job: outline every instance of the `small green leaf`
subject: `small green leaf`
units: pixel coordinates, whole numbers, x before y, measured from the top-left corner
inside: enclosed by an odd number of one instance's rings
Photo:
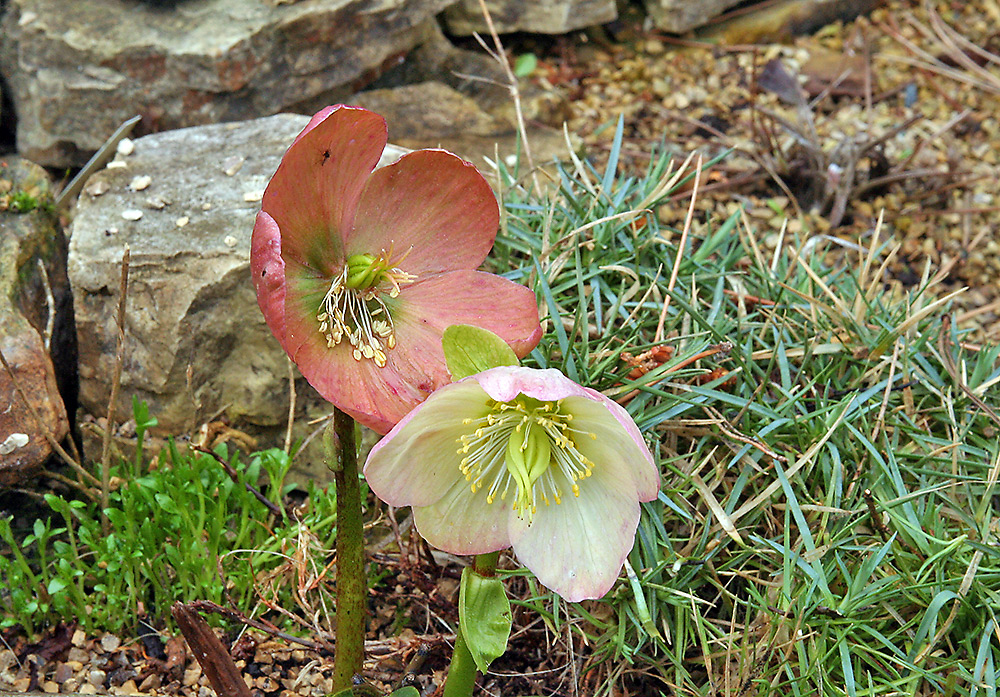
[[[519,56],[515,61],[513,69],[514,73],[517,77],[528,77],[534,72],[537,67],[538,61],[536,56],[532,53],[526,53]]]
[[[412,686],[404,686],[392,692],[388,697],[419,697],[421,692]]]
[[[470,566],[463,570],[460,587],[459,606],[460,629],[478,669],[485,673],[491,662],[505,652],[512,625],[512,614],[503,584],[498,577],[484,577],[474,571]]]
[[[496,367],[518,365],[519,361],[516,355],[503,339],[488,330],[470,325],[451,325],[444,331],[442,345],[448,368],[454,381]]]

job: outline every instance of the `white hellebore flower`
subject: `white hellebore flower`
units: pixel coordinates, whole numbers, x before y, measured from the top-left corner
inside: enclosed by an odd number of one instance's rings
[[[370,487],[381,499],[396,507],[411,505],[417,530],[435,547],[454,554],[475,555],[512,547],[520,562],[535,574],[540,582],[569,601],[602,597],[613,585],[634,542],[642,502],[658,497],[659,473],[634,421],[621,406],[592,389],[579,386],[558,371],[505,366],[494,368],[441,387],[406,416],[373,448],[363,471]]]

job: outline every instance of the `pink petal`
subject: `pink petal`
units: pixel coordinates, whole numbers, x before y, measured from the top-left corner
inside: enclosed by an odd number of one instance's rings
[[[277,225],[267,213],[261,211],[256,218],[251,240],[250,266],[259,306],[269,327],[284,349],[285,264],[281,256],[281,235]]]
[[[509,547],[510,543],[507,531],[507,520],[511,513],[508,505],[500,501],[486,504],[486,494],[483,490],[473,494],[469,484],[461,475],[446,494],[433,505],[413,508],[414,523],[419,533],[434,547],[453,554],[468,555],[488,553]]]
[[[542,333],[539,322],[535,294],[527,288],[496,275],[470,270],[461,270],[430,277],[403,288],[393,312],[393,318],[396,325],[397,344],[413,341],[411,334],[425,337],[426,341],[434,343],[435,352],[444,361],[441,339],[444,330],[455,324],[469,324],[489,330],[498,335],[511,346],[517,356],[523,358],[537,345]]]
[[[516,366],[503,366],[472,376],[494,400],[506,402],[511,401],[520,394],[544,401],[555,401],[572,396],[582,396],[589,399],[596,399],[595,395],[603,396],[596,392],[583,387],[568,378],[556,369],[535,369]]]
[[[321,395],[360,422],[380,433],[386,433],[418,404],[422,402],[436,389],[451,382],[444,361],[440,334],[427,327],[416,327],[401,337],[398,325],[396,347],[387,351],[387,363],[382,369],[369,359],[354,360],[350,344],[346,340],[334,347],[328,347],[315,318],[322,296],[322,292],[312,292],[305,267],[294,267],[296,273],[285,271],[290,280],[285,309],[286,350],[302,374]]]
[[[499,221],[498,205],[491,188],[474,166],[443,150],[419,150],[405,155],[396,162],[373,172],[360,196],[353,230],[347,243],[347,254],[392,252],[394,256],[409,252],[400,268],[407,272],[422,275],[457,269],[474,269],[482,263],[493,244]]]
[[[602,464],[616,462],[623,472],[629,472],[636,489],[637,501],[650,501],[658,497],[660,484],[659,471],[638,428],[628,413],[619,405],[596,391],[588,390],[592,395],[567,397],[562,409],[573,414],[573,427],[581,431],[594,434],[596,438],[576,437],[577,447],[584,456],[601,466]]]
[[[373,492],[381,499],[394,506],[426,506],[439,500],[458,482],[468,489],[460,469],[462,456],[458,452],[461,436],[469,433],[470,428],[462,419],[483,417],[490,411],[485,394],[475,381],[446,385],[432,394],[425,402],[415,408],[372,448],[364,468],[365,477]]]
[[[561,503],[539,506],[531,524],[515,515],[510,516],[510,534],[513,548],[520,562],[533,572],[541,583],[571,602],[602,597],[612,588],[633,545],[640,514],[640,509],[627,476],[624,482],[617,479],[618,469],[597,464],[592,476],[580,482],[580,497],[569,494],[570,484],[563,479],[559,484],[566,494]]]
[[[282,253],[285,259],[294,259],[330,276],[337,265],[343,262],[344,237],[352,225],[360,194],[370,174],[378,162],[387,141],[387,126],[381,116],[361,108],[338,106],[326,109],[317,114],[288,149],[264,194],[261,208],[275,220],[282,233]]]

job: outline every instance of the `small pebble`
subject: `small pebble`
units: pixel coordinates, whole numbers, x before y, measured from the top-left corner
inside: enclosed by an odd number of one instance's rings
[[[68,663],[60,662],[57,666],[53,676],[53,681],[61,685],[65,683],[74,676],[75,672],[72,667]]]
[[[116,636],[112,634],[105,634],[100,641],[102,647],[105,652],[112,652],[118,649],[121,643],[120,639]]]
[[[124,168],[128,165],[122,160],[115,159],[108,163],[106,166],[107,169],[113,169]]]
[[[129,188],[134,191],[141,191],[149,187],[152,180],[149,175],[138,175],[132,179],[129,185]]]
[[[247,202],[256,202],[262,200],[263,191],[244,192],[243,200]]]
[[[182,227],[186,226],[189,222],[189,216],[181,216],[175,221],[176,227]]]
[[[104,670],[94,669],[89,672],[87,679],[89,684],[96,688],[103,687],[106,679],[106,674]]]
[[[121,213],[121,217],[126,220],[131,221],[136,221],[140,220],[143,216],[142,211],[135,209],[127,209]]]
[[[128,156],[134,152],[134,143],[131,139],[127,138],[123,138],[117,145],[117,152],[124,156]]]
[[[30,439],[25,433],[11,433],[0,445],[0,455],[6,455],[28,444]]]
[[[109,190],[110,186],[106,180],[102,179],[94,179],[85,186],[84,191],[88,194],[94,197],[100,196]]]
[[[207,211],[211,210],[212,206],[213,205],[209,202],[205,202],[207,203],[203,203],[201,207],[203,211]]]
[[[224,238],[224,243],[229,247],[235,247],[237,243],[237,239],[231,235],[229,235]]]
[[[232,156],[223,161],[223,172],[228,176],[232,176],[236,174],[242,166],[245,160],[242,156]]]

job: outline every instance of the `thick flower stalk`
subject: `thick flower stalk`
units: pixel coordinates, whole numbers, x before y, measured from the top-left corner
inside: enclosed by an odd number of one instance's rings
[[[476,270],[492,247],[499,220],[498,205],[488,184],[472,165],[443,150],[422,150],[409,153],[390,165],[375,170],[388,139],[383,117],[363,109],[335,105],[317,113],[289,148],[265,192],[252,236],[251,267],[260,307],[271,330],[302,373],[324,398],[372,429],[385,433],[417,404],[450,379],[441,348],[441,333],[452,324],[469,324],[491,330],[505,340],[518,356],[525,356],[537,343],[541,334],[533,292],[501,277]]]
[[[391,506],[412,506],[416,528],[433,546],[458,555],[484,554],[512,546],[520,562],[535,574],[539,581],[569,601],[601,597],[612,587],[632,546],[640,514],[639,502],[655,499],[659,489],[659,473],[637,427],[625,409],[597,392],[574,383],[558,371],[507,366],[494,368],[442,387],[395,426],[371,451],[364,470],[369,487]]]

